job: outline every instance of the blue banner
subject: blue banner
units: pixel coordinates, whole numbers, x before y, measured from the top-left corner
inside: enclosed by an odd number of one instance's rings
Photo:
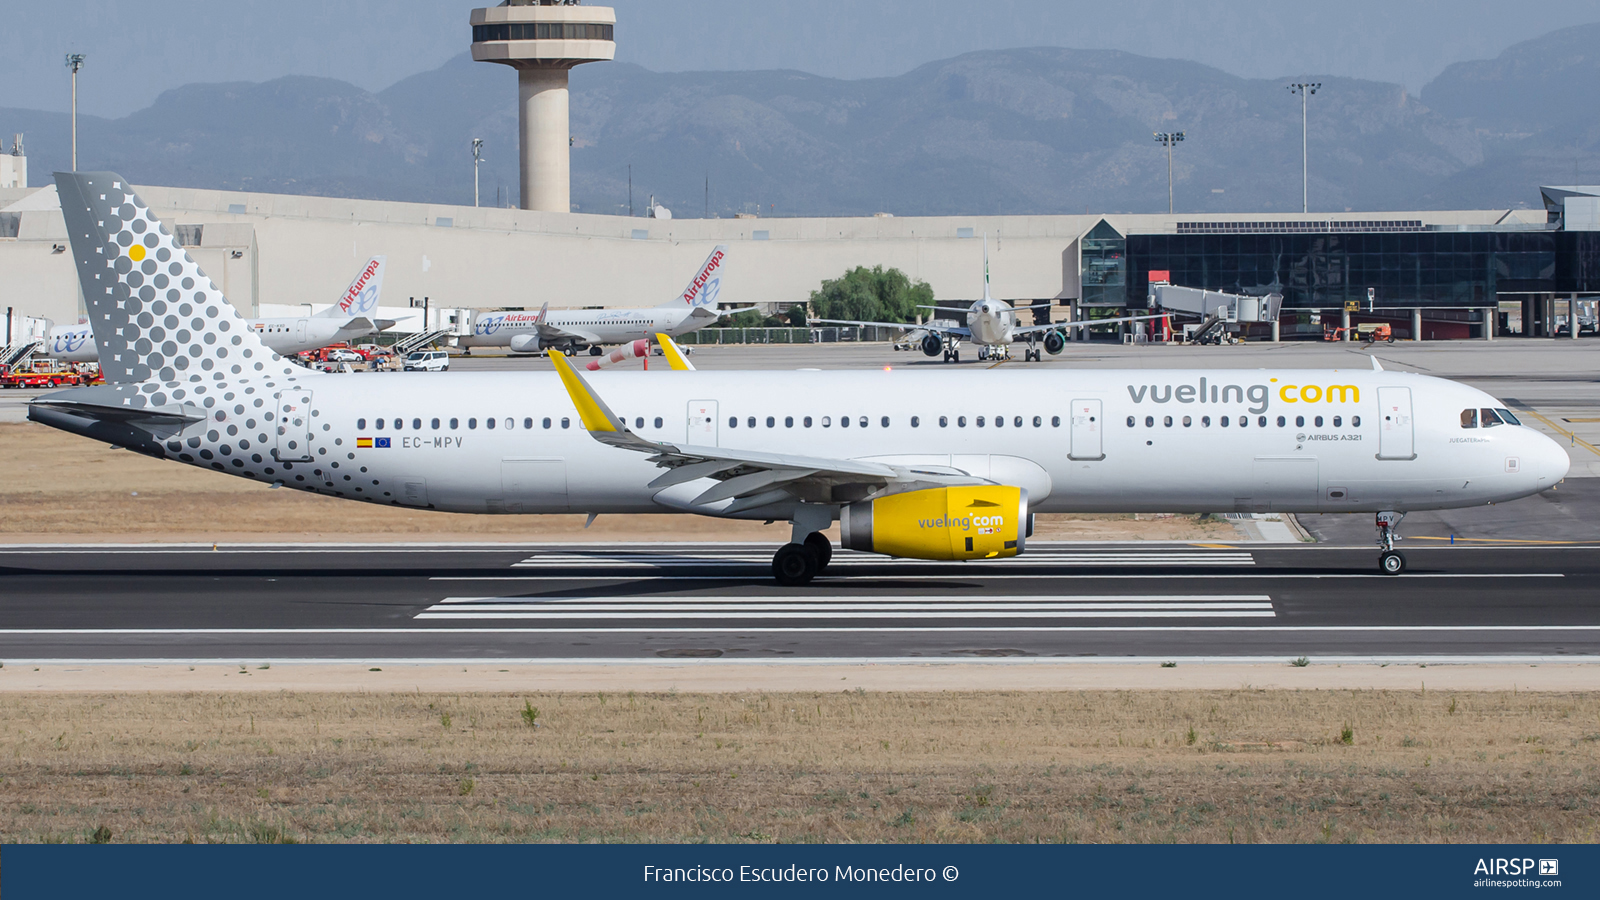
[[[0,886],[7,900],[56,900],[63,897],[114,897],[341,898],[543,897],[553,893],[589,897],[863,896],[992,897],[999,895],[1191,898],[1267,895],[1355,900],[1373,897],[1480,897],[1502,892],[1558,891],[1557,896],[1600,896],[1600,848],[1593,846],[974,846],[970,845],[770,846],[597,845],[259,846],[11,846],[0,852]]]

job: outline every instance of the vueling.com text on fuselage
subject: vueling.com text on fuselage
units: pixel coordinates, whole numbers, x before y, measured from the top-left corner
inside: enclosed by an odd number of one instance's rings
[[[1273,391],[1273,385],[1259,384],[1244,386],[1233,384],[1209,384],[1207,377],[1200,377],[1197,384],[1171,385],[1127,385],[1129,396],[1136,405],[1151,402],[1161,404],[1170,403],[1214,405],[1248,402],[1252,404],[1248,411],[1253,414],[1264,413],[1269,407]],[[1277,398],[1284,403],[1360,403],[1360,389],[1353,385],[1311,385],[1283,384],[1277,386]]]

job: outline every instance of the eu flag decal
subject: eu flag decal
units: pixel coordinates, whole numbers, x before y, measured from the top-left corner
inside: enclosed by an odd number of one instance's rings
[[[391,439],[387,437],[378,437],[374,439],[376,448],[390,448],[391,444]]]

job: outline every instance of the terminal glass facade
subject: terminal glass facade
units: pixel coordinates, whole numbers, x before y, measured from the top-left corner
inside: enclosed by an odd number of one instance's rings
[[[1376,306],[1439,306],[1480,307],[1494,304],[1497,292],[1524,293],[1558,291],[1555,232],[1424,231],[1403,233],[1224,234],[1129,235],[1126,240],[1128,307],[1145,307],[1150,270],[1168,270],[1171,284],[1243,294],[1282,293],[1285,308],[1324,309],[1342,307],[1346,301],[1366,301],[1368,287],[1376,291]],[[1581,276],[1600,285],[1600,242],[1596,242],[1585,264],[1571,266],[1573,280]],[[1085,297],[1089,294],[1086,262]]]
[[[1105,306],[1124,307],[1129,305],[1130,287],[1125,238],[1103,219],[1081,241],[1080,273],[1082,293],[1081,304],[1085,306]],[[1145,295],[1142,288],[1138,294],[1141,298]]]

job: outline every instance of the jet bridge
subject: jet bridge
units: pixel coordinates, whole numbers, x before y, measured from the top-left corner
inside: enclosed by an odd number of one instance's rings
[[[1248,323],[1277,323],[1283,297],[1275,292],[1260,296],[1235,294],[1157,283],[1151,286],[1149,294],[1149,306],[1153,309],[1193,316],[1200,320],[1200,325],[1185,329],[1187,341],[1202,343],[1216,342],[1225,333],[1229,324]]]

